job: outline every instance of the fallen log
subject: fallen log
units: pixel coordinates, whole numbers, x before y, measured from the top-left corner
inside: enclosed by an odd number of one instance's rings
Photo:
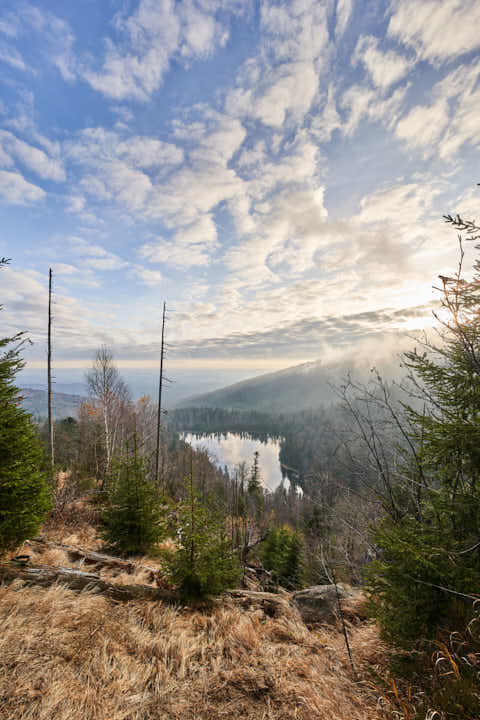
[[[48,547],[64,550],[68,555],[74,559],[81,559],[87,564],[102,565],[108,567],[116,567],[130,573],[140,570],[145,570],[154,574],[158,573],[158,568],[137,563],[133,561],[104,554],[92,551],[87,551],[78,547],[56,542],[48,541],[40,537],[26,541],[26,544],[39,544]]]
[[[99,575],[65,567],[56,567],[45,565],[30,565],[12,561],[0,563],[0,581],[11,582],[17,578],[28,584],[39,585],[45,587],[58,583],[76,591],[87,591],[101,594],[118,601],[138,600],[176,602],[179,598],[174,592],[159,588],[143,585],[124,585],[107,582],[101,579]]]

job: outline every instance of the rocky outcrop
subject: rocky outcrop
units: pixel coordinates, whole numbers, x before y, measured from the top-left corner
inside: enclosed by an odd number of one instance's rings
[[[338,605],[337,594],[334,583],[325,585],[319,585],[310,587],[292,594],[291,598],[293,603],[298,607],[301,616],[304,622],[309,624],[318,623],[335,623],[338,617]],[[346,600],[355,597],[356,594],[354,590],[345,584],[337,584],[339,600]]]

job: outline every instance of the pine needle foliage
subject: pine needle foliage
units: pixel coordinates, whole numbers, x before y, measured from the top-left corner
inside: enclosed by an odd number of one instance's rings
[[[125,554],[146,554],[165,537],[165,511],[154,485],[148,478],[143,458],[138,455],[136,438],[134,438],[133,447],[127,447],[123,456],[113,461],[110,481],[108,485],[108,503],[102,515],[103,527],[103,536],[107,543]]]
[[[171,580],[177,586],[183,598],[188,601],[218,595],[239,581],[241,574],[239,563],[230,538],[226,534],[224,518],[215,503],[205,503],[194,486],[193,470],[186,479],[185,496],[177,510],[177,530],[178,546],[177,550],[165,556]]]
[[[296,589],[302,586],[304,578],[304,543],[300,534],[286,526],[271,529],[262,545],[261,556],[264,567],[271,572],[279,583],[283,586],[290,589]]]
[[[436,345],[425,339],[421,347],[405,354],[405,363],[417,402],[403,405],[410,429],[395,491],[395,508],[387,509],[386,518],[373,530],[379,558],[369,567],[368,581],[373,611],[379,620],[385,637],[408,650],[419,646],[419,642],[434,641],[443,629],[455,630],[464,627],[471,617],[473,600],[480,593],[480,262],[476,262],[474,278],[467,283],[462,274],[463,249],[460,242],[460,264],[454,278],[441,277],[442,312],[438,317],[440,340]]]
[[[48,485],[46,477],[44,453],[37,432],[30,415],[25,412],[20,405],[19,391],[14,384],[15,376],[24,364],[20,354],[23,333],[13,337],[0,339],[0,551],[17,547],[26,539],[36,534],[50,506]],[[14,344],[13,348],[7,349],[10,344]]]

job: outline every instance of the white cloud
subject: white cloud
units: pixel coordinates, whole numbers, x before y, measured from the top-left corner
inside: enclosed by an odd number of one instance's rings
[[[54,65],[61,74],[64,80],[70,82],[74,80],[76,75],[76,59],[73,51],[75,39],[67,22],[46,9],[38,7],[28,2],[18,3],[18,10],[11,15],[10,22],[14,32],[10,34],[15,37],[21,37],[32,31],[37,34],[40,41],[43,53],[48,62]]]
[[[237,165],[241,168],[250,168],[255,167],[260,168],[266,159],[267,151],[265,140],[260,140],[252,147],[243,151],[237,161]]]
[[[170,0],[140,0],[137,10],[128,17],[117,15],[116,29],[125,40],[113,41],[107,38],[105,59],[100,70],[84,69],[83,76],[94,89],[115,100],[131,99],[144,102],[160,87],[171,60],[175,53],[188,60],[208,57],[218,45],[224,45],[228,37],[227,30],[215,18],[216,11],[220,7],[193,0],[183,0],[181,4]]]
[[[199,163],[218,164],[225,167],[242,144],[246,136],[246,131],[239,119],[214,110],[207,106],[200,106],[196,108],[201,114],[200,119],[191,122],[175,123],[175,136],[186,142],[189,158],[193,164]]]
[[[448,105],[445,99],[440,99],[430,106],[417,106],[411,109],[409,113],[400,119],[395,129],[395,134],[400,138],[406,141],[410,147],[420,147],[425,146],[430,147],[431,152],[437,150],[433,144],[439,139],[449,122],[449,112]]]
[[[85,198],[80,195],[74,195],[66,198],[67,204],[67,211],[73,213],[79,213],[83,211],[85,207]]]
[[[14,166],[14,162],[11,156],[7,153],[5,151],[1,145],[0,146],[0,166],[6,168]]]
[[[82,256],[82,262],[87,266],[94,270],[119,270],[128,267],[128,263],[113,253],[108,251],[101,246],[93,243],[80,237],[75,236],[69,239],[70,250],[75,254]]]
[[[4,152],[16,158],[23,164],[42,178],[57,181],[62,181],[66,179],[65,171],[59,159],[50,157],[43,151],[20,140],[14,135],[8,131],[0,130],[0,142],[3,148]]]
[[[374,84],[383,90],[387,89],[391,85],[397,82],[407,74],[413,65],[413,63],[392,50],[382,51],[379,47],[379,43],[378,39],[372,36],[361,36],[357,43],[353,57],[354,64],[363,63],[371,77]]]
[[[131,271],[134,276],[142,281],[146,285],[150,287],[155,287],[163,283],[164,279],[162,273],[156,270],[149,269],[139,265],[135,265]]]
[[[394,126],[404,104],[406,94],[408,89],[408,85],[399,87],[394,91],[390,97],[384,99],[378,96],[378,93],[370,89],[357,85],[349,88],[343,95],[340,102],[342,108],[349,110],[349,115],[346,122],[342,125],[345,135],[353,135],[359,124],[363,118],[381,122],[388,127]]]
[[[69,276],[77,272],[77,268],[71,264],[61,263],[55,263],[52,265],[53,275],[67,275]]]
[[[431,210],[434,198],[446,188],[440,183],[427,179],[423,182],[414,182],[396,185],[379,190],[364,197],[361,202],[361,210],[356,219],[361,223],[385,223],[398,224],[409,223],[413,225],[427,215]]]
[[[208,265],[213,251],[217,246],[217,232],[215,224],[211,216],[205,214],[197,221],[180,229],[170,239],[160,238],[153,242],[146,243],[142,245],[139,252],[142,257],[153,263],[159,263],[177,268],[189,268]]]
[[[342,122],[339,114],[337,110],[335,95],[335,87],[333,82],[329,86],[326,100],[323,106],[315,115],[312,121],[311,128],[312,133],[319,142],[329,142],[335,129],[342,128]]]
[[[37,202],[43,199],[46,195],[43,189],[27,181],[20,173],[10,171],[0,170],[0,197],[4,199],[7,203],[17,205],[25,205]]]
[[[432,99],[429,105],[414,106],[398,123],[395,129],[396,135],[407,142],[408,146],[413,148],[422,147],[426,155],[438,154],[444,159],[451,160],[465,143],[476,146],[480,143],[478,129],[478,110],[480,106],[480,90],[477,86],[480,75],[480,61],[467,65],[461,65],[444,77],[434,85],[430,93]]]
[[[175,12],[173,0],[141,0],[137,11],[127,19],[117,19],[117,28],[127,36],[126,46],[106,40],[106,54],[103,66],[100,70],[85,70],[84,76],[94,89],[115,100],[133,99],[145,102],[160,85],[172,54],[178,45],[180,30],[180,22]]]
[[[318,174],[317,162],[319,154],[318,148],[306,131],[300,131],[291,141],[283,144],[279,153],[250,170],[248,182],[248,193],[257,203],[278,186],[306,185],[310,187],[318,183]]]
[[[173,166],[182,163],[183,159],[183,153],[182,149],[172,144],[160,141],[156,139],[147,137],[132,136],[127,140],[119,142],[116,146],[116,153],[119,157],[140,168],[148,169],[156,167]]]
[[[480,47],[480,36],[477,29],[480,24],[480,5],[477,0],[404,0],[400,3],[392,2],[391,7],[393,12],[388,27],[388,34],[396,38],[403,43],[414,48],[419,58],[427,60],[436,66],[472,51]]]
[[[260,57],[248,60],[239,73],[236,85],[227,95],[225,106],[228,113],[237,116],[254,118],[271,127],[281,128],[287,119],[299,124],[310,109],[318,91],[319,79],[326,68],[329,50],[329,39],[326,6],[313,0],[294,0],[284,7],[266,1],[262,6],[261,15],[264,52]]]
[[[48,277],[45,273],[44,278],[37,272],[26,269],[20,271],[8,266],[2,273],[2,297],[5,301],[2,320],[8,332],[26,330],[37,348],[36,352],[43,358],[46,346],[46,328],[45,319],[47,311],[48,293]],[[54,331],[57,346],[70,352],[80,353],[86,348],[95,348],[103,341],[112,340],[101,326],[103,322],[112,324],[112,317],[88,306],[88,302],[74,298],[58,288],[55,292],[55,308]],[[69,278],[69,283],[73,282],[73,278]]]
[[[323,230],[327,216],[323,198],[324,188],[310,189],[293,186],[279,190],[268,205],[264,214],[256,213],[254,217],[255,224],[254,229],[250,234],[227,251],[224,261],[231,272],[227,285],[237,288],[241,287],[248,288],[260,287],[263,283],[275,283],[295,277],[313,266],[315,254],[321,246],[325,235]]]
[[[116,204],[129,212],[147,212],[158,179],[147,172],[155,169],[160,177],[182,162],[184,152],[176,146],[150,137],[134,136],[125,139],[118,133],[100,128],[88,128],[80,133],[77,139],[65,146],[68,157],[80,166],[89,168],[89,172],[83,176],[80,182],[83,191],[89,195],[91,199],[115,200]]]
[[[0,47],[0,62],[3,62],[18,70],[26,71],[31,69],[27,66],[18,50],[12,47],[7,46],[2,44]]]
[[[353,0],[337,0],[336,11],[336,24],[335,33],[337,40],[343,36],[352,13],[353,5]]]

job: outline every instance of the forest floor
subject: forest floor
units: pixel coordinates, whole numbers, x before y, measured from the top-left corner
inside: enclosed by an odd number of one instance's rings
[[[226,595],[207,607],[194,609],[151,601],[115,602],[93,592],[74,592],[58,584],[45,588],[26,586],[19,580],[0,586],[0,720],[216,720],[224,717],[257,720],[372,720],[391,716],[383,709],[370,679],[369,668],[385,666],[386,649],[380,641],[376,627],[351,610],[347,627],[357,674],[353,677],[340,627],[325,625],[307,629],[295,608],[287,600],[273,618],[258,607],[244,608]],[[102,549],[95,527],[80,509],[74,525],[44,527],[41,537],[92,551]],[[26,543],[21,551],[30,555],[30,563],[87,569],[81,560],[73,561],[65,549]],[[107,567],[93,570],[108,582],[151,584],[156,582],[147,568],[129,572]],[[159,562],[149,556],[135,561],[153,567]]]

